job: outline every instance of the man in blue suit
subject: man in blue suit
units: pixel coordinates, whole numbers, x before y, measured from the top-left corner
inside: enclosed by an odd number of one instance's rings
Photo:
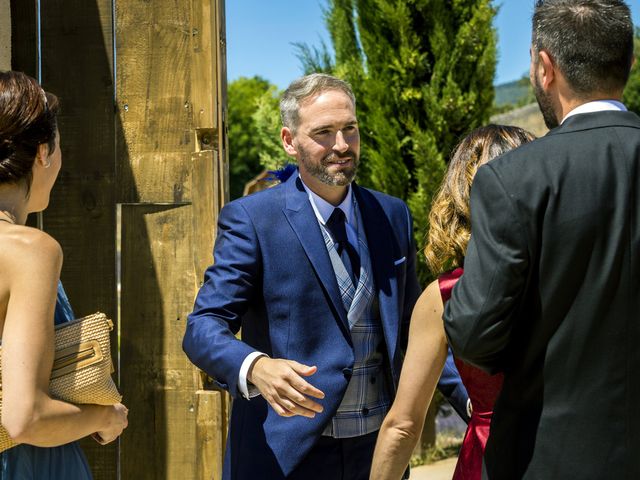
[[[217,380],[234,398],[222,478],[243,480],[268,479],[368,479],[378,429],[392,402],[400,371],[411,312],[420,291],[415,272],[416,253],[409,210],[401,200],[357,186],[353,181],[359,161],[359,135],[354,96],[348,84],[326,74],[311,74],[290,84],[281,101],[283,147],[298,162],[298,169],[281,185],[227,204],[220,213],[213,266],[209,267],[189,319],[183,347],[192,362]],[[440,387],[464,417],[468,397],[450,360]],[[242,341],[235,336],[242,326]]]

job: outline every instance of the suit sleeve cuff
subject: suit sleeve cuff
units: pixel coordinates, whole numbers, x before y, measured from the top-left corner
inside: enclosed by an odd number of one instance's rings
[[[243,398],[249,399],[261,394],[255,386],[247,381],[247,375],[251,367],[257,358],[268,355],[261,352],[255,351],[248,355],[242,363],[239,373],[238,388]]]

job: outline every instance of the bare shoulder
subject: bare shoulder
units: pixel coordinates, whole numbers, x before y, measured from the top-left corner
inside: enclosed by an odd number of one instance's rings
[[[444,308],[438,280],[435,280],[429,284],[420,296],[416,304],[415,309],[425,312],[443,313]]]
[[[55,239],[45,232],[34,228],[20,225],[6,227],[0,231],[0,265],[6,271],[25,268],[30,269],[59,269],[62,263],[63,256],[61,246]]]

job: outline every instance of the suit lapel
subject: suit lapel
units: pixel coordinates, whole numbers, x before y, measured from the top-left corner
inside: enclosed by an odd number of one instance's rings
[[[362,218],[370,256],[370,262],[375,284],[374,291],[378,297],[381,319],[388,350],[391,354],[395,351],[400,321],[398,317],[398,289],[394,266],[394,254],[396,250],[392,241],[393,230],[384,211],[375,198],[365,190],[352,183]]]
[[[296,172],[286,181],[286,205],[284,211],[286,217],[299,240],[330,299],[340,319],[348,338],[350,338],[348,326],[347,314],[344,307],[335,275],[321,230],[307,194]]]

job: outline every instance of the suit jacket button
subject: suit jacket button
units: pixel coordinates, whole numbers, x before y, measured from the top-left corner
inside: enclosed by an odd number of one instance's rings
[[[365,407],[361,410],[362,414],[366,416],[367,415],[369,414],[369,409]]]
[[[348,380],[351,378],[352,374],[352,369],[350,368],[344,368],[342,371],[343,374],[346,379]]]

